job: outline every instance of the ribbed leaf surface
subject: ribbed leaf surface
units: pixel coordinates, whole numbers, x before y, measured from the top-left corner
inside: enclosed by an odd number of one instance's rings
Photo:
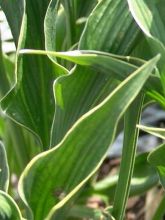
[[[69,198],[77,192],[77,191],[88,179],[96,170],[104,158],[107,150],[113,140],[117,123],[119,119],[129,105],[137,95],[155,66],[158,59],[158,56],[145,64],[123,82],[101,103],[86,114],[81,117],[69,131],[65,137],[59,145],[52,149],[39,155],[32,160],[23,173],[19,183],[19,193],[26,204],[30,206],[35,220],[44,219],[49,214],[48,220],[53,215],[55,210],[59,208],[66,203]]]
[[[102,97],[100,101],[104,99],[110,91],[112,91],[117,82],[109,75],[105,74],[104,75],[95,70],[78,66],[72,70],[70,75],[69,75],[56,81],[55,90],[61,90],[56,92],[56,108],[54,122],[52,130],[52,146],[58,143],[64,136],[68,130],[74,123],[77,119],[90,110],[98,101],[98,97]],[[131,15],[126,1],[118,0],[120,1],[109,0],[105,0],[99,2],[89,17],[87,23],[80,40],[79,47],[81,50],[86,49],[106,51],[110,51],[111,53],[115,53],[125,55],[129,54],[131,50],[136,43],[136,38],[138,37],[139,31],[135,22]],[[65,105],[65,109],[60,109],[59,107],[61,104],[61,96]],[[114,21],[117,17],[117,23],[118,24],[114,25]],[[69,96],[68,90],[71,92]]]
[[[16,75],[17,79],[16,83],[14,87],[8,95],[3,99],[2,104],[3,109],[12,119],[36,133],[42,142],[45,148],[49,145],[50,134],[50,130],[54,113],[54,105],[53,90],[52,88],[54,79],[65,72],[64,69],[59,67],[57,68],[48,58],[39,56],[17,56],[17,62]],[[44,20],[49,1],[48,0],[44,1],[36,0],[38,1],[27,0],[25,6],[21,30],[21,33],[19,37],[19,47],[16,49],[25,48],[44,49],[45,48],[44,33]],[[13,4],[13,1],[9,1],[5,3],[7,1],[1,1],[7,6],[3,8],[7,16],[10,17],[9,11]],[[15,4],[15,13],[17,14],[19,11],[19,0]],[[15,25],[15,20],[8,18],[10,20],[10,24],[11,30]],[[17,17],[21,23],[20,17]]]

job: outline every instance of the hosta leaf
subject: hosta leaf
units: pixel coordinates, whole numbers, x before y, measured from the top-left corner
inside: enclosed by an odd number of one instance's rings
[[[47,9],[47,11],[45,17],[44,23],[45,37],[45,42],[46,50],[56,50],[56,40],[57,30],[56,25],[58,13],[59,4],[59,0],[54,0],[56,1],[51,0]]]
[[[88,49],[90,50],[95,49],[114,53],[125,54],[129,54],[135,45],[136,43],[136,38],[138,37],[139,31],[136,24],[133,19],[130,12],[126,1],[103,0],[99,2],[99,3],[89,17],[82,36],[79,47],[81,49]]]
[[[60,52],[43,51],[35,50],[21,50],[20,53],[26,53],[37,54],[50,55],[51,57],[55,56],[61,58],[66,59],[80,65],[88,66],[97,71],[107,74],[107,80],[109,78],[109,84],[112,85],[110,80],[112,80],[111,76],[116,79],[121,80],[125,79],[130,73],[137,69],[137,65],[144,63],[144,61],[136,58],[130,57],[119,56],[112,54],[102,52],[94,51],[82,51],[76,50],[78,51]],[[75,88],[78,87],[76,80],[74,83],[75,76],[75,72],[73,75],[62,78],[57,81],[55,89],[55,93],[57,97],[56,101],[60,104],[61,108],[56,107],[56,117],[60,122],[63,126],[63,127],[58,126],[54,127],[53,134],[53,139],[52,141],[55,145],[60,139],[64,135],[65,129],[68,129],[68,123],[66,123],[66,119],[61,117],[65,117],[64,113],[64,109],[67,109],[66,114],[70,115],[69,116],[68,120],[70,124],[71,115],[76,115],[76,110],[73,108],[74,113],[68,112],[70,111],[65,103],[65,108],[58,98],[62,96],[65,97],[65,86],[66,88],[66,96],[68,93],[68,89],[70,86],[73,88],[72,97],[75,92]],[[153,75],[146,84],[146,90],[150,90],[150,95],[154,91],[160,92],[161,87],[159,77]],[[84,108],[84,113],[87,106],[82,104],[80,113],[77,111],[77,118],[81,115]],[[99,86],[94,87],[95,91],[92,98],[92,93],[89,98],[95,100],[95,94]],[[93,101],[92,106],[98,102],[100,98],[97,97],[96,101]],[[88,75],[89,79],[85,76],[87,80],[93,80],[89,74]],[[82,89],[83,82],[81,83],[78,89]],[[78,97],[74,104],[75,105],[81,97]],[[89,87],[89,94],[91,91],[92,87]],[[81,71],[81,67],[77,67],[78,70]],[[77,73],[77,77],[80,81],[80,77]],[[106,75],[102,74],[102,80]],[[103,89],[103,93],[100,95],[106,94],[106,93]],[[70,78],[70,82],[65,79]],[[65,124],[61,121],[65,119]],[[86,85],[86,81],[84,81],[84,86]],[[79,90],[75,95],[81,92]],[[131,63],[124,62],[126,61],[131,62]],[[93,72],[92,76],[95,77]],[[67,84],[64,84],[65,80]],[[109,89],[111,89],[111,87],[109,85]],[[58,83],[60,84],[58,87]],[[62,90],[62,86],[64,87]],[[68,102],[64,102],[68,104]],[[104,83],[103,88],[104,90]]]
[[[65,59],[67,60],[83,66],[88,66],[95,70],[96,71],[100,71],[100,72],[112,75],[113,77],[121,81],[127,77],[128,75],[134,71],[145,62],[144,60],[133,57],[121,56],[113,54],[103,52],[86,50],[78,50],[66,52],[45,51],[37,50],[25,49],[20,51],[21,54],[28,54],[47,55],[52,57],[56,57],[60,58]],[[151,78],[148,80],[146,88],[150,88],[159,92],[161,92],[161,86],[159,77],[158,73],[157,75],[153,74]]]
[[[131,180],[130,192],[129,196],[133,196],[145,193],[146,191],[158,183],[158,177],[157,173],[154,168],[149,165],[147,161],[147,159],[148,153],[144,153],[142,154],[141,154],[136,157],[134,169],[133,176]],[[94,193],[98,194],[107,195],[112,200],[113,200],[116,187],[118,180],[118,176],[117,174],[113,176],[110,176],[112,175],[106,177],[106,178],[95,183],[93,186]]]
[[[159,40],[164,44],[165,44],[165,25],[162,19],[163,19],[163,14],[160,13],[158,7],[158,6],[162,0],[158,2],[159,1],[152,1],[152,2],[148,0],[143,0],[139,2],[138,0],[127,0],[129,4],[131,12],[135,19],[137,23],[143,31],[148,37],[155,38]]]
[[[54,57],[62,58],[80,65],[85,66],[89,66],[95,69],[103,72],[108,73],[114,74],[114,77],[118,78],[122,80],[127,77],[127,76],[138,68],[137,64],[138,65],[141,65],[145,63],[145,62],[146,61],[131,57],[118,56],[113,54],[96,51],[84,50],[78,50],[65,52],[47,51],[36,50],[28,49],[24,49],[19,52],[21,54],[31,54],[44,55],[48,55]],[[118,72],[117,75],[113,73]],[[136,61],[137,65],[134,64]]]
[[[26,168],[21,177],[19,184],[19,193],[25,204],[31,208],[35,220],[40,219],[44,219],[48,214],[48,219],[50,219],[56,210],[65,204],[81,187],[91,176],[98,168],[105,156],[106,152],[114,137],[117,123],[123,113],[139,92],[155,66],[158,59],[158,56],[145,64],[124,81],[102,102],[97,106],[80,118],[69,131],[61,142],[54,148],[39,155],[32,160]]]
[[[54,65],[48,58],[39,56],[24,56],[18,57],[17,55],[17,65],[16,69],[17,79],[16,84],[9,94],[2,100],[2,107],[5,112],[9,117],[36,133],[42,142],[45,148],[49,145],[50,134],[50,130],[54,113],[54,105],[53,90],[52,88],[54,79],[65,72],[64,68]],[[24,48],[45,49],[44,34],[44,20],[45,14],[48,6],[49,0],[43,1],[38,0],[36,1],[28,0],[26,2],[19,41],[19,47],[16,49]],[[19,10],[19,2],[15,3],[16,8],[14,11],[14,17],[17,13],[17,10]],[[8,8],[4,8],[4,11],[8,17],[9,15]],[[14,20],[11,20],[10,26],[11,30],[14,24]],[[12,1],[9,2],[9,7],[12,7]],[[37,13],[40,16],[36,16]]]
[[[160,179],[161,183],[165,190],[165,146],[163,143],[162,145],[158,147],[149,154],[148,159],[149,163],[156,168],[159,174]]]
[[[14,201],[9,195],[2,191],[0,191],[0,219],[3,220],[23,220],[23,217],[22,219],[20,211],[18,207]]]
[[[113,78],[106,74],[101,74],[97,71],[79,66],[72,70],[71,74],[67,77],[62,78],[58,80],[55,87],[56,92],[55,94],[56,104],[56,108],[54,122],[52,130],[52,146],[58,143],[64,136],[68,130],[74,123],[76,120],[102,100],[106,97],[109,92],[113,90],[117,83]],[[132,16],[131,15],[126,1],[118,0],[120,1],[107,0],[99,1],[99,2],[89,17],[84,30],[78,47],[82,50],[86,49],[106,51],[123,55],[128,55],[136,43],[139,32]],[[61,106],[61,100],[65,105],[65,111],[60,109],[59,106]],[[70,97],[67,90],[71,91],[71,95]],[[115,23],[117,18],[117,24]]]
[[[162,80],[162,85],[165,93],[165,85],[164,87],[165,81],[165,76],[164,72],[165,68],[164,60],[165,56],[165,26],[164,13],[162,9],[164,4],[162,0],[158,1],[155,1],[143,0],[139,2],[138,0],[127,0],[132,14],[137,23],[144,33],[146,34],[149,45],[154,55],[160,53],[161,53],[162,57],[159,62],[160,71]]]
[[[2,143],[0,141],[0,190],[5,191],[9,190],[8,189],[9,181],[9,169],[8,165],[7,158],[6,154],[5,149]]]
[[[46,49],[48,50],[52,49],[57,50],[68,50],[79,42],[80,35],[82,31],[85,24],[87,18],[86,17],[92,9],[97,2],[96,0],[87,1],[85,2],[82,0],[62,0],[61,3],[62,3],[64,7],[58,7],[59,5],[59,0],[51,0],[45,17],[45,25]],[[58,9],[58,14],[57,12]]]
[[[51,0],[47,9],[44,21],[44,25],[45,39],[45,44],[46,50],[51,50],[56,51],[57,45],[57,41],[56,37],[58,32],[57,26],[58,18],[59,0]],[[57,61],[56,58],[49,55],[50,59],[55,62],[56,66],[58,67]],[[60,67],[59,65],[59,69],[60,71]],[[62,36],[61,37],[62,39]]]
[[[151,127],[140,125],[137,126],[137,127],[142,130],[146,132],[156,136],[163,139],[164,141],[165,139],[165,129],[163,128],[157,128]]]

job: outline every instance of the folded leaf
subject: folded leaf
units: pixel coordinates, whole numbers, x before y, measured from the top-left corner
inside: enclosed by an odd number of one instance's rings
[[[74,195],[99,167],[105,157],[106,152],[113,140],[118,121],[130,104],[138,94],[147,79],[158,61],[159,57],[156,57],[145,64],[131,75],[116,88],[104,101],[80,118],[69,131],[61,142],[54,148],[41,154],[40,154],[31,161],[23,173],[19,182],[19,193],[25,204],[32,209],[33,217],[36,220],[47,218],[50,219],[56,210],[61,207]]]
[[[9,190],[8,189],[9,181],[9,169],[8,165],[7,158],[6,154],[5,149],[2,143],[0,141],[0,190],[5,191]]]
[[[20,211],[17,205],[14,201],[9,195],[2,191],[0,191],[0,219],[3,220],[23,220],[23,217],[22,219]]]

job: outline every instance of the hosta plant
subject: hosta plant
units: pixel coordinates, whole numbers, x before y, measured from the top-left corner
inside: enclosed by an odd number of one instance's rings
[[[165,146],[161,145],[152,152],[137,155],[136,151],[139,129],[165,139],[165,130],[161,128],[154,128],[140,125],[140,119],[144,108],[155,101],[163,110],[165,106],[165,21],[164,17],[165,7],[163,0],[150,1],[146,0],[92,0],[88,1],[80,0],[0,0],[1,9],[5,14],[11,30],[16,49],[14,63],[11,54],[5,54],[1,49],[0,56],[0,82],[1,108],[0,131],[1,138],[0,151],[0,219],[23,220],[40,220],[89,219],[100,220],[113,219],[120,220],[124,219],[127,201],[129,197],[142,194],[158,184],[159,178],[163,188],[165,185]],[[109,175],[100,181],[96,181],[97,173],[107,155],[107,151],[111,146],[117,135],[123,128],[124,138],[120,169],[114,176]],[[105,204],[104,209],[86,207],[88,199],[96,194]],[[165,200],[163,195],[159,205],[152,218],[160,220],[165,212],[163,207]],[[13,178],[17,179],[13,185]]]

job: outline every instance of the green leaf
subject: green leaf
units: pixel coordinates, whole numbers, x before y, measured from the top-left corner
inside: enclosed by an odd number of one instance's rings
[[[75,63],[92,69],[95,71],[99,71],[102,78],[98,78],[101,86],[101,79],[103,82],[107,81],[109,86],[109,92],[113,87],[114,79],[121,80],[125,79],[129,75],[139,67],[136,65],[141,65],[145,62],[143,60],[132,57],[128,57],[120,56],[108,53],[96,51],[78,51],[80,50],[65,52],[46,51],[36,50],[31,50],[27,49],[19,51],[21,54],[25,54],[48,55],[52,57],[57,57],[68,60]],[[68,112],[71,110],[65,105],[64,109],[63,103],[69,104],[65,99],[68,94],[68,88],[72,87],[74,91],[70,93],[76,95],[80,93],[81,94],[80,90],[75,93],[76,89],[79,85],[77,85],[77,80],[82,81],[83,77],[87,80],[92,80],[87,68],[87,72],[83,69],[84,73],[82,77],[80,76],[81,67],[77,67],[77,78],[75,78],[75,73],[66,77],[61,78],[57,80],[55,87],[56,101],[58,105],[56,107],[56,116],[55,120],[60,121],[55,123],[59,125],[53,128],[53,138],[52,143],[55,144],[61,139],[69,127],[71,122],[72,113],[75,121],[75,116],[77,113],[77,118],[91,106],[89,101],[89,107],[80,103],[81,107],[81,111],[78,109],[73,109],[74,113]],[[153,97],[156,92],[160,92],[161,86],[159,78],[156,74],[151,76],[145,86],[146,91]],[[94,84],[88,88],[90,94],[92,88],[93,91],[89,98],[97,101],[93,101],[92,105],[97,104],[100,99],[96,95],[99,91],[99,86]],[[104,83],[101,93],[102,99],[106,95],[108,91]],[[74,106],[82,97],[78,96],[76,102],[74,99]],[[84,89],[83,88],[83,83],[82,82],[79,89]],[[64,113],[69,116],[68,120],[66,119]],[[87,91],[87,84],[84,80],[84,87],[86,86]],[[92,74],[95,80],[96,75]],[[63,101],[61,101],[61,96],[63,96]],[[60,123],[64,125],[60,128]],[[69,99],[71,102],[72,95]],[[65,123],[61,122],[65,119]],[[57,107],[60,105],[61,109]],[[66,109],[66,111],[63,110]]]
[[[108,74],[100,74],[100,71],[82,67],[76,66],[67,77],[60,78],[55,85],[55,91],[56,107],[54,121],[52,128],[52,137],[51,146],[59,143],[66,133],[77,120],[84,114],[105,98],[116,86],[118,82]],[[139,31],[135,22],[131,15],[126,1],[121,0],[117,1],[109,0],[103,0],[105,1],[100,1],[90,15],[80,40],[79,47],[82,50],[95,50],[108,51],[122,55],[129,55],[129,54],[138,42]],[[59,108],[59,106],[63,105],[64,102],[65,108]],[[73,94],[69,96],[68,91],[68,90]]]
[[[148,159],[149,163],[156,168],[159,174],[160,179],[161,183],[165,190],[165,145],[163,144],[161,145],[154,150],[149,154]]]
[[[0,219],[3,220],[23,220],[23,217],[22,219],[20,211],[17,205],[14,201],[9,195],[2,191],[0,191]]]
[[[125,213],[126,206],[129,195],[131,183],[131,180],[133,173],[136,155],[137,143],[139,132],[138,128],[136,128],[137,123],[140,121],[144,95],[140,94],[134,101],[130,106],[125,115],[124,122],[124,139],[123,144],[122,157],[120,165],[119,177],[118,182],[115,193],[113,208],[112,213],[115,218],[119,220],[123,220]]]
[[[49,58],[38,56],[18,56],[17,52],[16,63],[16,82],[14,87],[6,97],[2,101],[2,107],[4,112],[11,118],[18,123],[26,127],[38,136],[42,143],[45,148],[49,146],[50,138],[50,133],[54,112],[53,82],[57,77],[64,74],[64,69],[52,63]],[[19,42],[18,46],[17,51],[22,48],[26,48],[43,49],[43,51],[45,47],[44,36],[44,20],[46,12],[48,5],[48,1],[39,1],[41,0],[34,1],[31,0],[27,1],[24,9],[23,20],[21,20],[22,24],[21,28],[21,32],[19,36]],[[15,8],[14,15],[18,14],[19,7],[19,3],[15,2]],[[4,11],[7,16],[9,16],[8,8],[4,8]],[[13,28],[14,24],[14,20],[11,21],[10,27]],[[12,7],[13,3],[10,1],[8,6]],[[35,16],[38,14],[40,16]]]
[[[86,16],[88,16],[91,11],[96,4],[97,4],[97,0],[84,1],[82,0],[61,0],[62,6],[63,4],[65,14],[66,32],[66,37],[65,42],[68,49],[79,42],[80,38],[80,34],[81,34],[84,27],[84,25],[87,19]],[[84,21],[84,22],[81,21],[85,20]]]
[[[164,140],[165,140],[165,129],[163,128],[159,128],[149,127],[141,125],[137,125],[138,128],[144,131],[160,138]]]
[[[165,189],[165,166],[163,153],[165,150],[164,144],[157,148],[153,151],[152,151],[148,157],[149,162],[154,166],[157,168],[160,178],[162,184]],[[144,131],[148,133],[156,136],[164,140],[165,140],[165,129],[161,128],[156,128],[150,127],[139,125],[138,126],[139,128]]]
[[[7,158],[5,149],[2,143],[0,141],[0,190],[5,191],[9,190],[8,189],[9,181],[9,170]]]
[[[97,106],[81,117],[68,132],[65,137],[55,148],[40,154],[29,163],[22,175],[19,182],[19,193],[25,204],[31,208],[35,220],[47,218],[50,219],[56,210],[63,206],[83,185],[93,174],[99,167],[105,157],[107,149],[113,140],[117,124],[126,109],[138,94],[147,79],[158,61],[159,57],[156,57],[145,64],[131,75],[116,88],[112,93],[108,95],[106,99]],[[81,158],[78,161],[77,158]]]
[[[162,42],[164,45],[165,43],[165,26],[162,20],[162,15],[157,7],[162,0],[158,2],[159,1],[152,1],[152,2],[148,0],[143,0],[140,2],[137,0],[128,0],[129,5],[133,16],[140,27],[147,36],[152,38],[156,38]]]
[[[58,13],[59,4],[59,0],[51,0],[47,9],[47,10],[44,21],[45,40],[46,51],[47,50],[51,50],[56,51],[56,40],[57,30],[56,25]]]
[[[149,165],[147,161],[147,159],[148,153],[145,153],[141,154],[136,157],[134,169],[133,176],[131,180],[130,193],[129,195],[130,197],[145,193],[148,190],[154,186],[158,183],[158,177],[157,173],[154,168]],[[112,200],[113,200],[116,187],[118,180],[118,174],[117,174],[113,176],[110,175],[108,176],[104,179],[97,182],[93,185],[93,193],[104,195],[108,195],[108,197]]]
[[[98,220],[114,220],[114,219],[110,214],[105,211],[100,209],[90,208],[83,206],[74,206],[71,210],[69,215],[72,217],[83,218]]]
[[[104,0],[105,1],[100,1],[93,11],[89,17],[81,38],[79,46],[80,49],[84,49],[105,51],[113,53],[121,54],[129,54],[135,45],[137,38],[139,34],[139,30],[129,10],[128,5],[126,1],[122,1]]]
[[[87,17],[91,12],[91,11],[98,2],[98,0],[85,1],[81,0],[77,0],[77,16],[78,18]],[[73,1],[75,0],[71,0]]]
[[[165,66],[164,62],[165,54],[165,26],[164,13],[161,8],[165,6],[162,5],[164,4],[162,0],[158,1],[155,1],[143,0],[139,2],[138,0],[127,0],[130,8],[130,10],[135,20],[141,29],[145,34],[147,37],[148,42],[154,56],[155,55],[161,52],[162,58],[159,62],[159,66],[161,70],[162,86],[164,90],[164,94],[165,92],[165,76],[164,72]]]
[[[145,63],[145,61],[141,59],[135,57],[125,56],[121,56],[109,53],[102,52],[93,50],[78,50],[65,52],[47,51],[36,50],[28,49],[23,49],[25,50],[20,50],[19,54],[30,54],[43,55],[47,55],[53,57],[62,58],[80,65],[84,66],[88,66],[95,70],[95,71],[99,71],[101,73],[111,74],[113,77],[121,81],[124,79],[128,76],[140,66]],[[154,90],[158,92],[161,92],[160,87],[161,89],[159,74],[152,74],[150,79],[148,80],[146,88]]]

